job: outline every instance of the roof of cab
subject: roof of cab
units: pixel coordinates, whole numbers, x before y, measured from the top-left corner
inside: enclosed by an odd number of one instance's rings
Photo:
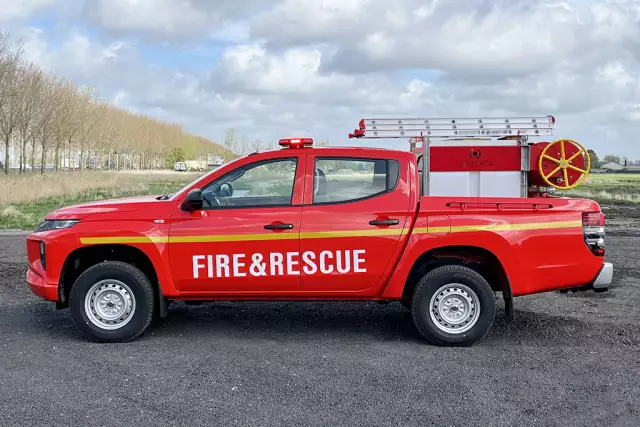
[[[414,155],[408,150],[404,150],[387,148],[371,147],[338,146],[325,147],[311,146],[313,147],[295,148],[284,148],[273,150],[268,150],[272,152],[307,150],[328,152],[333,154],[344,153],[359,153],[359,154],[368,152],[379,153],[385,153],[407,155]]]

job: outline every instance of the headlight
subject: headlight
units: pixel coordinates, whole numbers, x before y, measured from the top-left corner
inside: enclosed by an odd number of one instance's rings
[[[53,230],[63,229],[70,228],[80,221],[78,220],[45,220],[38,226],[35,232],[41,232]]]

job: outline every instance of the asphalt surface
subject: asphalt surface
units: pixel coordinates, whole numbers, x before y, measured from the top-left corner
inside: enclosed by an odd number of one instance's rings
[[[62,311],[32,295],[24,282],[26,259],[23,235],[0,235],[0,425],[113,425],[126,426],[189,425],[394,426],[585,425],[638,426],[640,417],[640,233],[627,230],[608,236],[608,259],[615,263],[614,285],[608,293],[546,294],[516,298],[514,322],[508,324],[500,312],[489,335],[472,348],[438,348],[424,344],[413,325],[409,314],[400,304],[352,303],[214,303],[196,307],[172,306],[168,318],[152,325],[143,337],[129,344],[95,344],[84,341],[74,327],[67,309]]]

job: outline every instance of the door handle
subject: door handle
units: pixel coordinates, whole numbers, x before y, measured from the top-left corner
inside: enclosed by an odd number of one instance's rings
[[[268,224],[263,226],[266,229],[293,229],[293,224]]]
[[[384,220],[373,220],[368,223],[371,225],[375,225],[373,226],[382,225],[395,225],[399,224],[399,220],[397,219],[386,219]]]

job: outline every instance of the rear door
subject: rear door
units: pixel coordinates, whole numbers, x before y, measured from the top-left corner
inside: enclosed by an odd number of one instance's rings
[[[308,155],[304,205],[302,213],[300,249],[302,260],[302,287],[304,291],[319,294],[339,294],[355,296],[369,296],[375,294],[386,278],[389,268],[398,255],[403,230],[410,225],[411,189],[407,161],[390,158],[362,155],[321,155],[313,153]]]

